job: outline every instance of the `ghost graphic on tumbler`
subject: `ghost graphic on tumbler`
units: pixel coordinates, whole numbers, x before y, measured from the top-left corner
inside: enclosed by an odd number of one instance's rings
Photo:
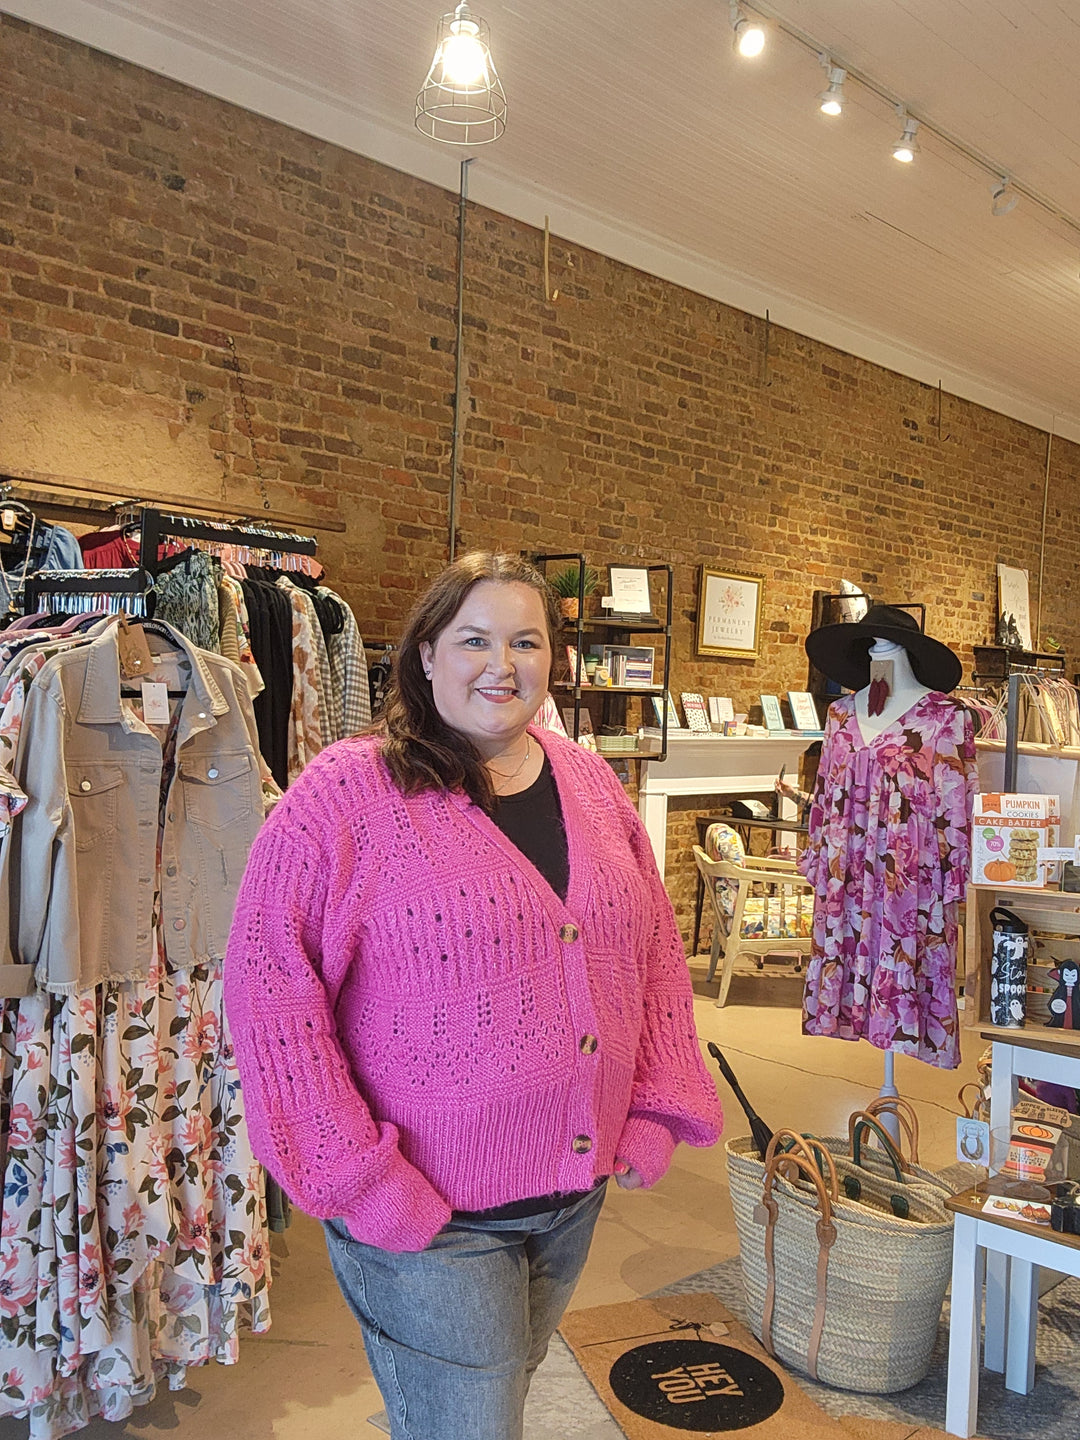
[[[1056,969],[1050,971],[1050,978],[1058,983],[1049,1003],[1051,1017],[1046,1026],[1071,1030],[1080,1030],[1080,966],[1074,961],[1060,962]]]

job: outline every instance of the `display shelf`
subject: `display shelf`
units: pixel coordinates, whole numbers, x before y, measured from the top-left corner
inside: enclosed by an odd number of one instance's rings
[[[1020,741],[1017,745],[1017,753],[1023,755],[1065,759],[1080,759],[1080,746],[1056,746],[1042,742]],[[976,749],[989,752],[1004,753],[1007,747],[1007,742],[1003,740],[976,738]]]
[[[659,696],[665,693],[666,687],[622,686],[613,685],[603,686],[592,685],[584,682],[579,686],[575,686],[573,682],[565,681],[558,681],[553,684],[554,689],[571,691],[580,690],[582,695],[596,695],[603,696],[609,694],[652,696]]]
[[[1035,1024],[1018,1027],[1001,1027],[983,1023],[978,1026],[980,1037],[988,1042],[999,1042],[1027,1049],[1034,1049],[1051,1053],[1074,1055],[1080,1054],[1080,1032],[1072,1031]]]
[[[584,631],[605,629],[609,629],[636,634],[666,634],[666,626],[662,623],[645,623],[639,624],[607,617],[582,617],[581,627]],[[577,620],[564,620],[561,627],[565,630],[572,631],[579,629]]]
[[[993,939],[990,911],[997,905],[1014,909],[1038,928],[1052,928],[1061,933],[1080,936],[1080,894],[1032,887],[1019,887],[968,883],[965,931],[965,993],[964,1028],[993,1029],[989,1024],[990,975]],[[1044,1027],[1033,1025],[1022,1029],[1001,1028],[998,1038],[1013,1044],[1012,1037],[1044,1031]],[[1056,1032],[1048,1038],[1056,1038],[1065,1032]]]
[[[577,671],[567,680],[554,682],[552,688],[573,698],[572,739],[579,740],[581,733],[581,713],[592,697],[600,696],[603,703],[598,725],[596,715],[592,716],[592,728],[598,732],[606,726],[619,733],[628,730],[627,697],[638,696],[644,701],[666,696],[670,683],[674,572],[670,563],[643,564],[651,576],[662,576],[664,587],[664,623],[658,625],[652,617],[638,621],[630,617],[584,616],[586,559],[583,553],[533,554],[533,563],[545,570],[550,562],[572,562],[578,569],[578,617],[562,620],[561,634],[574,637],[577,660]],[[610,644],[628,644],[633,636],[658,635],[663,637],[662,683],[655,686],[591,686],[585,678],[585,637],[591,633],[602,633]],[[660,748],[595,752],[610,762],[626,759],[664,761],[667,755],[667,707],[665,703],[661,708],[663,717],[660,728]]]
[[[773,794],[776,777],[781,767],[795,773],[801,756],[814,740],[800,736],[724,736],[679,730],[668,733],[666,764],[651,764],[659,756],[647,756],[642,764],[638,809],[650,840],[660,873],[665,874],[668,799],[684,797],[739,797],[751,794]],[[786,818],[797,824],[797,808],[794,802],[782,796],[780,831]]]

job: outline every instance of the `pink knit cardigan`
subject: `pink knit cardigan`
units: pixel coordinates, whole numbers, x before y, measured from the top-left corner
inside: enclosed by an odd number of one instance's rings
[[[707,1147],[719,1138],[722,1112],[698,1046],[683,946],[642,825],[607,763],[563,738],[531,730],[551,759],[569,843],[570,883],[565,904],[483,811],[460,793],[430,791],[406,798],[392,782],[373,737],[342,741],[324,751],[290,788],[257,837],[242,884],[225,966],[225,997],[254,1151],[299,1206],[317,1218],[342,1217],[356,1239],[393,1251],[422,1250],[457,1209],[481,1209],[551,1192],[584,1190],[624,1159],[651,1185],[665,1172],[677,1141]]]

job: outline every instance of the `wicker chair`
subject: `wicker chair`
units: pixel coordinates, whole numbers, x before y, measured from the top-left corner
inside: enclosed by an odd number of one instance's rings
[[[744,953],[759,957],[759,969],[766,953],[795,953],[800,969],[803,957],[810,954],[813,899],[811,886],[798,872],[792,859],[747,856],[739,836],[727,825],[713,825],[705,839],[716,859],[696,844],[692,850],[713,909],[713,929],[708,982],[713,980],[721,953],[724,957],[717,1006],[725,1006],[736,957]]]

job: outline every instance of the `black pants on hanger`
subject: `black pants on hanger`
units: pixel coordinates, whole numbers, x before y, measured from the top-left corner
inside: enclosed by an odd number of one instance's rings
[[[265,690],[253,701],[261,751],[278,785],[284,790],[288,783],[288,735],[293,686],[292,629],[292,608],[287,596],[273,585],[257,580],[244,579],[242,586],[248,610],[252,652],[265,684]]]

